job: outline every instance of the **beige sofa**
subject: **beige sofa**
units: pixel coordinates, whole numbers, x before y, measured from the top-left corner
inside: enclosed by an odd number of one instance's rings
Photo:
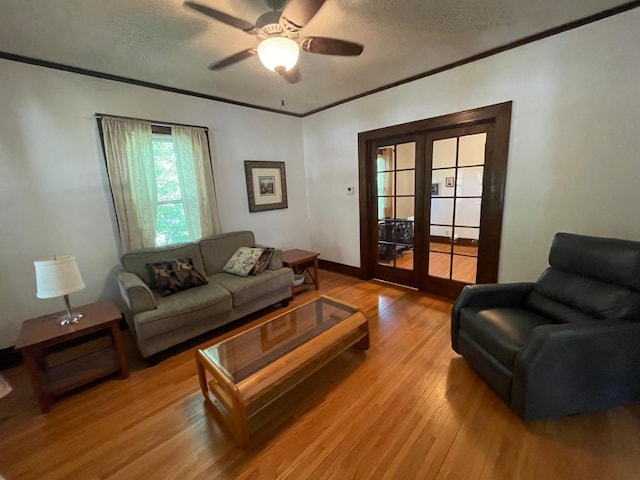
[[[125,317],[143,356],[147,357],[175,345],[278,302],[286,305],[291,295],[293,273],[290,268],[283,267],[281,250],[275,250],[268,267],[261,274],[242,277],[224,272],[223,268],[236,249],[243,246],[255,246],[254,234],[248,230],[221,234],[205,238],[196,243],[188,243],[170,247],[145,249],[123,255],[121,261],[124,271],[117,272],[117,280],[125,306]],[[207,284],[163,297],[149,287],[151,281],[146,265],[150,263],[172,260],[179,258],[192,258],[194,267],[207,278]]]

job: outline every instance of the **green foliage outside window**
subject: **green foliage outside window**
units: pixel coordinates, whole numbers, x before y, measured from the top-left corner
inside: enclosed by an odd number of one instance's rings
[[[157,246],[186,242],[190,240],[183,206],[172,139],[170,135],[154,134],[152,141],[155,164],[155,171],[157,195],[156,242]]]

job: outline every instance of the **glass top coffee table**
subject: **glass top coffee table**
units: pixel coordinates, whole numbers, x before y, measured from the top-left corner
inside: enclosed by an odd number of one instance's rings
[[[219,423],[232,435],[239,446],[246,447],[249,441],[247,418],[266,406],[312,374],[325,364],[352,346],[365,351],[369,346],[369,327],[367,317],[359,310],[327,297],[320,297],[221,342],[196,352],[196,362],[200,386],[206,402]]]

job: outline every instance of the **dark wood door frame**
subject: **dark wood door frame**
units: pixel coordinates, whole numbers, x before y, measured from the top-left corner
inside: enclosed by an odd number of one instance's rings
[[[439,130],[489,123],[493,124],[495,134],[492,152],[488,152],[494,157],[495,167],[485,173],[484,184],[483,209],[486,201],[488,217],[483,214],[484,222],[489,221],[494,225],[491,234],[484,240],[487,244],[487,252],[493,252],[483,259],[484,274],[478,278],[478,283],[489,283],[497,281],[506,175],[512,102],[504,103],[473,109],[461,112],[358,133],[359,174],[361,276],[365,279],[373,279],[378,250],[374,246],[377,236],[377,221],[371,214],[372,205],[376,204],[376,192],[372,180],[375,174],[375,163],[367,161],[374,143],[384,139],[398,138],[427,133]]]

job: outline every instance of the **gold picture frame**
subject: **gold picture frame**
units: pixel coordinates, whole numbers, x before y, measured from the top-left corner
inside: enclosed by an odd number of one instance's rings
[[[286,179],[285,162],[253,161],[245,161],[244,163],[249,209],[250,212],[256,212],[277,209],[288,208],[287,197]]]

